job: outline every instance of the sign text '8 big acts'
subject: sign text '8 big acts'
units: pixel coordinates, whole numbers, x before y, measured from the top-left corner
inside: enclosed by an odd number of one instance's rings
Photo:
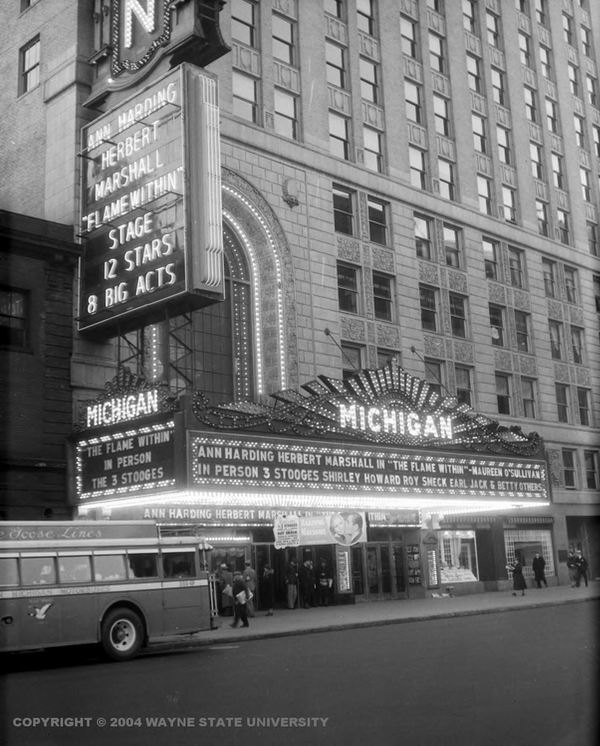
[[[216,81],[190,65],[183,64],[85,127],[83,131],[83,166],[81,232],[84,248],[81,275],[79,330],[113,331],[117,324],[122,329],[135,326],[142,314],[147,322],[153,309],[160,311],[168,302],[177,312],[221,300],[223,288],[223,257],[221,217],[219,138]]]

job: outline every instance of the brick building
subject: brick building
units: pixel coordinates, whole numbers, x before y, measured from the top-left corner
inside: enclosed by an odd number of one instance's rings
[[[559,580],[567,578],[564,563],[568,547],[582,547],[598,575],[600,552],[598,497],[600,392],[599,297],[600,116],[599,91],[600,8],[590,0],[395,1],[391,0],[233,0],[227,4],[196,2],[203,19],[215,12],[229,52],[220,46],[216,26],[205,25],[211,51],[201,63],[218,84],[219,94],[225,300],[95,339],[75,331],[70,371],[73,426],[81,408],[125,367],[134,375],[161,382],[182,399],[200,390],[210,403],[265,400],[270,395],[324,376],[339,380],[394,360],[407,372],[506,427],[538,432],[545,444],[551,493],[551,506],[535,514],[494,516],[508,556],[519,542],[543,547]],[[132,92],[109,81],[114,3],[24,0],[3,11],[1,67],[6,118],[0,125],[11,180],[0,185],[0,208],[72,227],[79,234],[79,180],[83,163],[79,127],[121,103]],[[428,520],[436,531],[476,533],[484,522],[473,515],[453,513]],[[175,36],[185,23],[190,3],[179,3],[172,16]],[[167,57],[154,65],[150,80],[169,71]],[[252,546],[269,543],[262,527],[248,541]],[[383,549],[377,544],[374,560],[381,570]]]

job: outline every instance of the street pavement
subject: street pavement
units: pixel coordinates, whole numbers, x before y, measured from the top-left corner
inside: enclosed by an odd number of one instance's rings
[[[232,617],[217,617],[214,621],[215,629],[181,637],[165,638],[153,648],[176,644],[209,645],[273,637],[279,637],[337,630],[491,613],[516,611],[528,608],[550,607],[558,605],[590,602],[600,598],[600,580],[590,581],[588,587],[573,588],[567,585],[527,589],[525,596],[513,596],[511,590],[456,596],[429,597],[421,599],[402,599],[375,601],[304,609],[276,609],[273,616],[267,616],[265,611],[256,611],[255,617],[249,619],[249,628],[231,627]]]

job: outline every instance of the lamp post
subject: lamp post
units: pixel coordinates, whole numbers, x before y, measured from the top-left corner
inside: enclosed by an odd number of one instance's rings
[[[214,547],[205,539],[207,538],[202,537],[199,542],[199,547],[202,552],[203,558],[203,569],[208,572],[208,567],[206,559],[206,552],[211,551]]]

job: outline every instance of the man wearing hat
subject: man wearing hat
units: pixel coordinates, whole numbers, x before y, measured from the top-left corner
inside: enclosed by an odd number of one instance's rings
[[[219,613],[225,616],[231,616],[233,612],[233,597],[232,588],[233,576],[226,563],[222,563],[217,574],[219,585],[218,601],[220,605]]]
[[[237,569],[233,574],[233,586],[234,618],[231,627],[237,627],[240,620],[242,623],[242,627],[249,627],[247,610],[248,596],[248,589],[241,572]]]
[[[243,572],[243,576],[247,589],[251,592],[252,596],[247,603],[247,613],[249,617],[255,617],[254,602],[254,597],[256,594],[256,582],[257,578],[255,570],[252,568],[250,560],[245,560],[245,567]]]

